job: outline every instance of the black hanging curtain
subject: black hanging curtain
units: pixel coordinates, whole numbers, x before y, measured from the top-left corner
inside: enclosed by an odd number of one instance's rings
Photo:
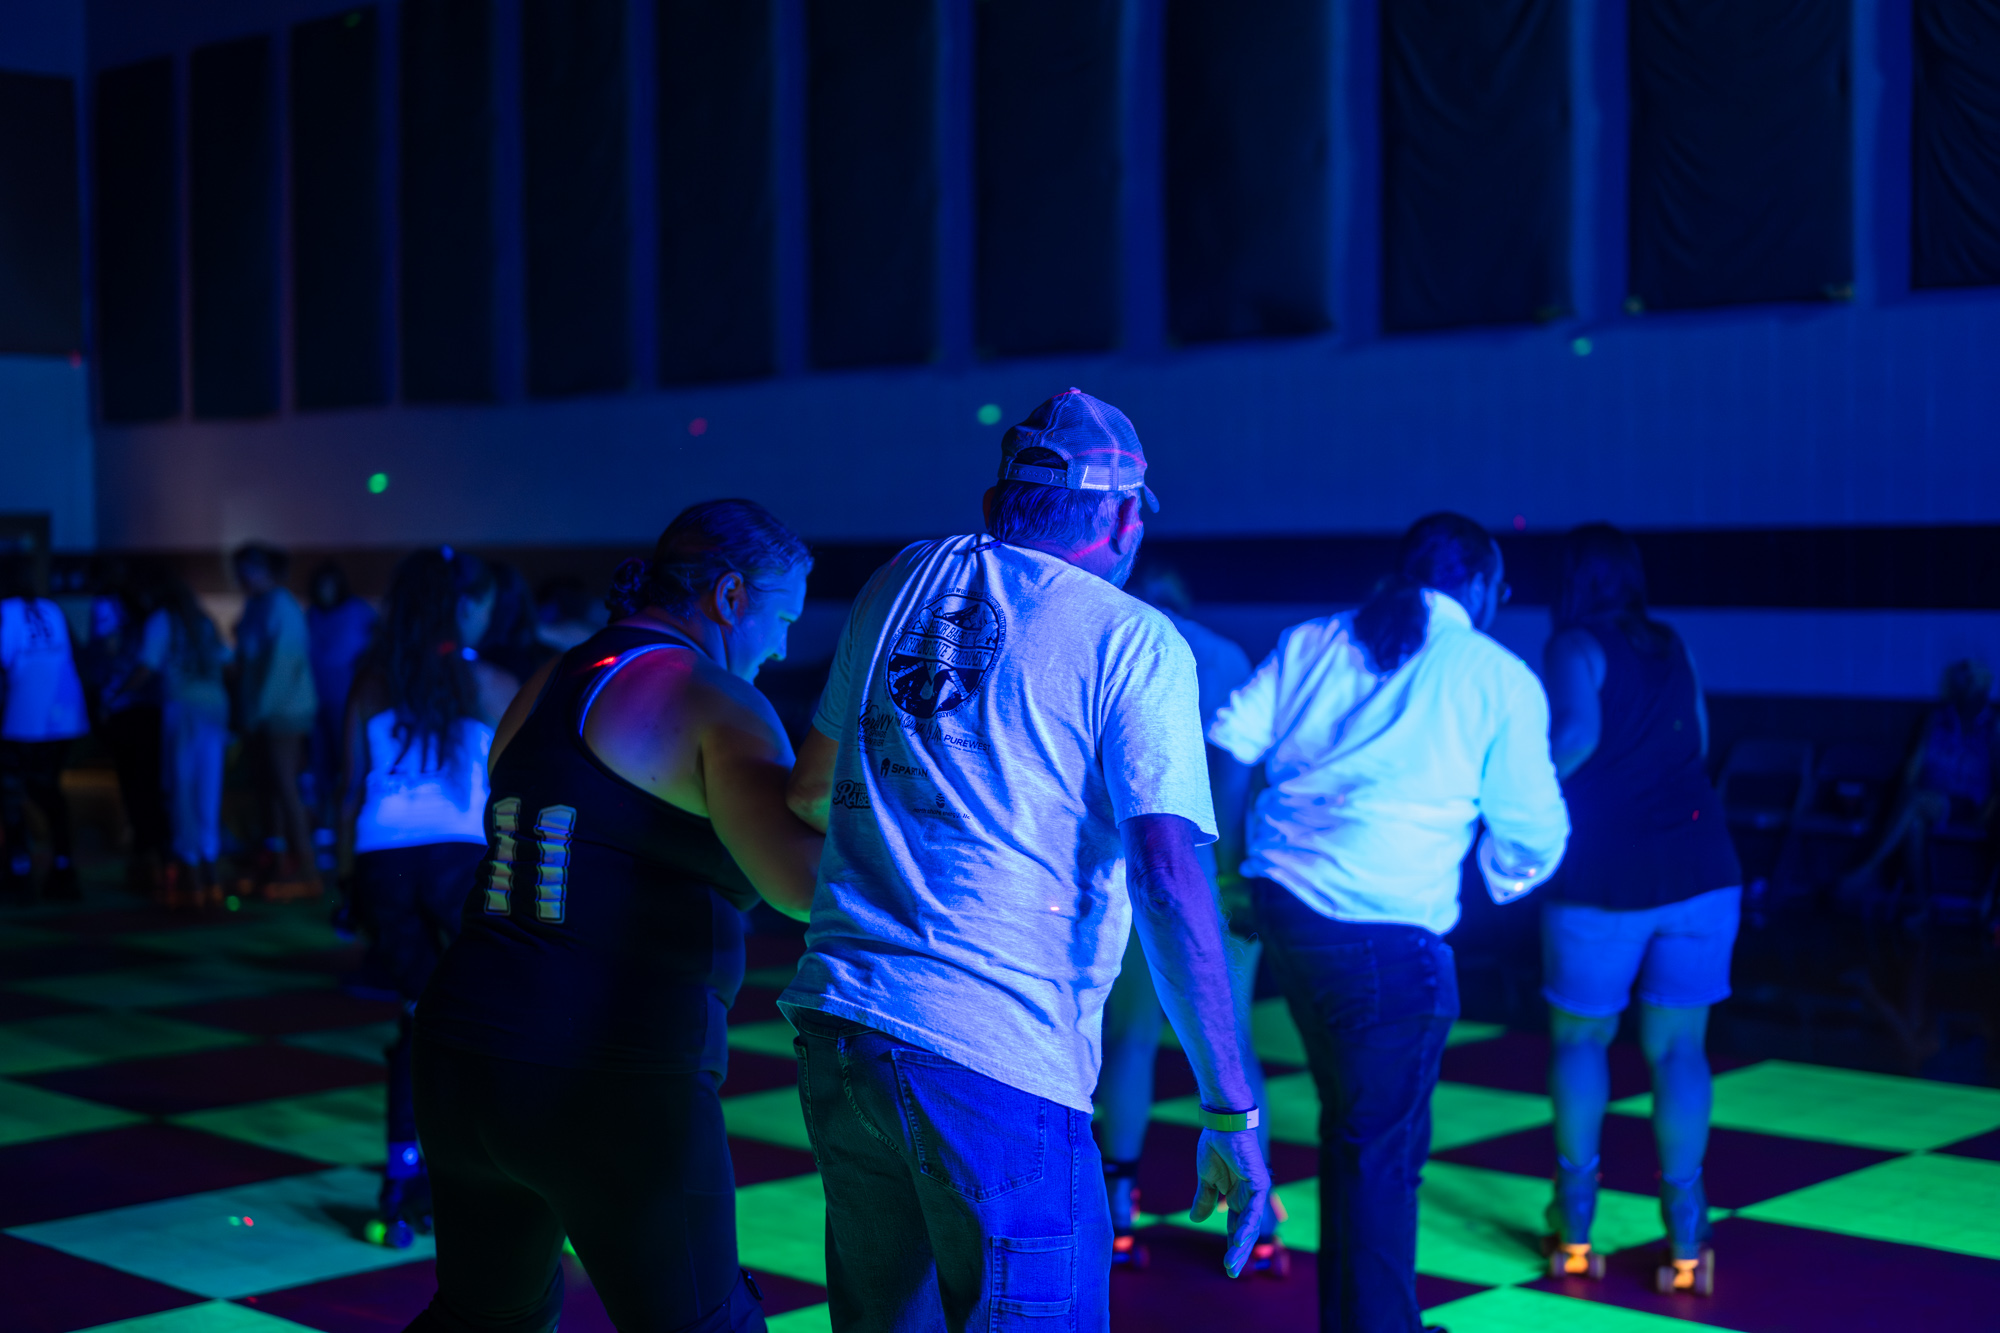
[[[2000,0],[1917,0],[1915,18],[1912,284],[1921,288],[2000,283]]]
[[[1568,110],[1566,28],[1561,0],[1385,0],[1382,11],[1384,224],[1383,325],[1391,331],[1549,319],[1567,311]]]
[[[1630,0],[1630,295],[1647,308],[1689,308],[1737,303],[1842,298],[1851,292],[1849,7],[1845,0]]]

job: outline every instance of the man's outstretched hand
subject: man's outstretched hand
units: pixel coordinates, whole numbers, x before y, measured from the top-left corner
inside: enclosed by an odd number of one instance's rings
[[[1199,1223],[1211,1216],[1220,1203],[1228,1207],[1230,1229],[1224,1267],[1231,1278],[1239,1276],[1257,1240],[1272,1181],[1254,1129],[1226,1133],[1204,1129],[1197,1145],[1198,1191],[1190,1211],[1190,1220]]]

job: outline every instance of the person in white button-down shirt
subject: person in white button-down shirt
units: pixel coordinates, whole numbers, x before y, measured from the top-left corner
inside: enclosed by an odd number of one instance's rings
[[[1508,591],[1499,547],[1480,526],[1457,514],[1420,519],[1402,539],[1396,571],[1361,609],[1296,625],[1214,719],[1207,737],[1243,766],[1264,765],[1268,782],[1250,815],[1242,864],[1261,933],[1305,1043],[1322,1102],[1320,1299],[1322,1330],[1416,1330],[1421,1326],[1415,1294],[1416,1189],[1430,1141],[1429,1101],[1458,1001],[1453,956],[1443,937],[1457,922],[1460,866],[1483,820],[1479,863],[1494,899],[1508,902],[1547,879],[1561,859],[1570,828],[1548,744],[1549,708],[1540,682],[1520,659],[1485,634]]]

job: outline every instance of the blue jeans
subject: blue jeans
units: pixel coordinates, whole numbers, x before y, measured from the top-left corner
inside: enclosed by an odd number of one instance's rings
[[[1260,879],[1251,885],[1260,931],[1306,1048],[1321,1103],[1319,1297],[1322,1333],[1415,1333],[1422,1327],[1415,1291],[1418,1189],[1431,1138],[1430,1101],[1450,1027],[1459,1010],[1453,953],[1441,937],[1415,925],[1341,922],[1321,917],[1276,883]]]
[[[1033,1330],[1039,1333],[1100,1333],[1108,1328],[1111,1227],[1099,1154],[1090,1132],[1090,1116],[982,1075],[937,1054],[829,1014],[795,1010],[801,1100],[827,1203],[827,1267],[831,1321],[836,1333]]]
[[[219,858],[221,799],[228,732],[225,724],[203,708],[169,700],[162,710],[164,783],[171,817],[173,855],[188,866],[213,863]]]

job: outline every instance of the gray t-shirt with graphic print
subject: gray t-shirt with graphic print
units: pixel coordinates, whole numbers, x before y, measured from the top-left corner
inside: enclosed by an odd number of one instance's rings
[[[1124,952],[1131,920],[1119,823],[1138,814],[1172,814],[1194,823],[1204,844],[1215,838],[1192,653],[1166,616],[1061,559],[983,537],[962,536],[910,546],[874,576],[851,609],[813,725],[839,745],[828,834],[803,962],[781,1006],[821,1010],[913,1043],[1007,1084],[1088,1113],[1101,1062],[1101,1012]]]

